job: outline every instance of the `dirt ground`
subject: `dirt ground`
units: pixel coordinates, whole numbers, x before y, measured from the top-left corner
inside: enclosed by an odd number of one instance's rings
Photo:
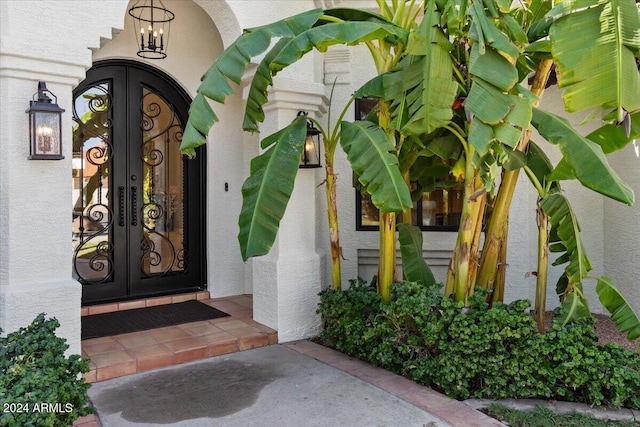
[[[633,341],[628,341],[626,333],[620,333],[616,324],[611,320],[609,316],[601,314],[593,314],[596,320],[595,325],[597,335],[599,339],[599,344],[604,344],[613,342],[618,344],[622,347],[633,351],[640,352],[640,338]],[[553,312],[546,312],[546,323],[549,325],[553,316]]]

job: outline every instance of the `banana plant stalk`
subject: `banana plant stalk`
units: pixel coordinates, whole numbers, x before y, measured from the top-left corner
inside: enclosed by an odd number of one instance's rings
[[[518,169],[504,171],[492,213],[487,227],[478,276],[476,284],[481,287],[496,290],[503,294],[504,280],[498,280],[498,268],[502,246],[506,244],[507,238],[505,224],[508,220],[509,211],[515,190],[520,170]],[[553,63],[552,59],[544,59],[539,62],[532,85],[531,90],[539,99],[542,95]],[[525,152],[531,138],[531,125],[527,129],[523,129],[522,137],[516,148],[517,151]],[[534,102],[534,106],[538,103]]]
[[[317,126],[320,130],[323,136],[325,155],[325,171],[326,175],[325,180],[326,185],[325,190],[326,195],[330,245],[332,268],[332,288],[335,290],[341,290],[341,249],[339,235],[339,228],[337,202],[337,175],[334,170],[334,164],[335,152],[340,139],[340,123],[353,102],[354,98],[352,96],[343,109],[335,125],[329,134],[324,131],[321,125],[314,120]],[[331,109],[329,109],[327,121],[331,127]],[[335,83],[333,84],[329,104],[331,105]]]
[[[396,246],[396,218],[395,213],[381,213],[380,218],[380,253],[378,282],[378,291],[381,295],[384,301],[390,301],[391,295],[390,286],[396,279],[396,256],[395,252]]]
[[[380,233],[378,276],[377,284],[378,290],[382,297],[383,301],[390,301],[391,298],[390,285],[396,281],[396,212],[379,212],[379,235]],[[387,101],[381,99],[378,104],[379,108],[378,117],[380,128],[386,132],[391,133],[388,129],[390,121],[389,104]]]
[[[545,329],[546,295],[548,271],[549,251],[549,217],[539,205],[537,211],[538,241],[538,265],[536,281],[536,290],[535,297],[534,316],[540,333],[544,333]]]
[[[402,213],[402,223],[407,224],[411,224],[412,222],[412,208],[409,208]],[[410,171],[408,170],[403,173],[403,177],[408,188],[410,188]]]
[[[508,238],[501,246],[501,250],[498,256],[498,262],[496,278],[497,278],[496,283],[500,284],[494,290],[492,294],[492,303],[504,301],[504,287],[506,274],[507,262],[506,263],[507,258]],[[508,219],[502,226],[506,229],[502,232],[504,236],[508,236],[508,230],[509,224]]]
[[[538,147],[533,144],[528,154],[528,159],[537,157],[537,161],[528,160],[536,165],[532,168],[528,163],[524,168],[525,171],[538,194],[537,207],[536,213],[537,219],[538,235],[536,285],[534,315],[540,334],[545,332],[545,322],[547,287],[550,237],[550,221],[549,214],[543,209],[542,202],[545,197],[551,193],[553,184],[555,192],[559,191],[559,184],[556,182],[547,181],[546,177],[551,173],[552,167],[548,159],[542,152],[538,153]]]
[[[380,247],[377,284],[378,290],[385,302],[391,299],[390,286],[396,279],[396,212],[379,212],[379,219]],[[424,6],[424,0],[416,4],[416,0],[408,2],[394,0],[390,6],[385,0],[377,0],[381,15],[395,24],[405,29],[409,29]],[[398,63],[404,53],[404,47],[391,45],[384,40],[380,39],[377,44],[367,43],[375,63],[377,72],[379,75],[392,70]],[[395,139],[394,132],[389,129],[391,120],[390,105],[387,100],[379,99],[378,123],[381,129]],[[412,213],[408,213],[410,219]]]
[[[447,283],[445,289],[445,295],[454,295],[454,300],[467,302],[468,297],[473,294],[476,274],[475,270],[477,265],[482,225],[482,219],[484,215],[487,194],[477,170],[473,165],[474,148],[468,144],[465,144],[465,153],[466,163],[464,199],[457,242],[449,269]]]
[[[341,290],[341,250],[339,236],[339,228],[337,211],[336,188],[336,181],[337,177],[333,168],[333,162],[328,160],[327,156],[325,156],[326,184],[327,211],[328,219],[330,246],[332,265],[331,269],[332,273],[332,288],[335,290]]]

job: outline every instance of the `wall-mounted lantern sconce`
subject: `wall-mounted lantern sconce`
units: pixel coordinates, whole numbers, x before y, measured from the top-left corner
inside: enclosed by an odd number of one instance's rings
[[[27,159],[36,160],[58,160],[63,159],[61,143],[61,115],[65,110],[59,107],[57,103],[57,97],[47,89],[45,82],[38,82],[38,92],[34,94],[28,109],[26,111],[29,115],[30,149],[30,155]],[[48,95],[50,95],[55,99],[54,103]]]
[[[161,0],[138,0],[128,11],[129,15],[133,17],[136,38],[139,37],[139,48],[137,56],[148,59],[162,59],[167,57],[166,50],[168,42],[170,22],[175,19],[175,14],[166,8]]]
[[[301,158],[299,168],[317,168],[321,167],[320,147],[321,145],[321,133],[315,126],[311,120],[307,120],[307,125],[306,138],[303,151]],[[300,111],[297,116],[308,114],[304,111]]]

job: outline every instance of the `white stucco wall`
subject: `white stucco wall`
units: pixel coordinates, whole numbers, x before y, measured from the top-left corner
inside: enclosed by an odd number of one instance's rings
[[[636,313],[640,313],[640,271],[637,266],[640,258],[640,214],[638,202],[640,195],[640,160],[635,154],[632,144],[620,151],[609,155],[610,163],[624,180],[634,190],[636,197],[636,204],[632,207],[607,199],[604,204],[603,226],[604,232],[604,273],[612,278],[615,285],[630,304]]]
[[[48,89],[55,94],[59,105],[66,110],[62,117],[63,123],[71,123],[72,88],[84,77],[85,69],[91,65],[91,47],[99,47],[101,40],[111,38],[113,28],[121,28],[127,2],[111,0],[102,2],[56,1],[0,1],[0,218],[0,327],[7,333],[29,324],[38,313],[45,312],[48,317],[56,317],[62,325],[57,334],[67,338],[72,353],[80,353],[80,285],[71,278],[70,212],[71,126],[62,126],[64,160],[56,161],[29,161],[28,117],[24,112],[37,89],[38,81],[46,81]]]

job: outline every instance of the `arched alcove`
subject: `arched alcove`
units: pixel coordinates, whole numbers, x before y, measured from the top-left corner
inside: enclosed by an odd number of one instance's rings
[[[229,97],[224,105],[215,106],[216,113],[220,119],[220,124],[212,129],[207,146],[206,190],[203,194],[206,213],[207,245],[209,249],[206,259],[207,285],[212,296],[223,296],[247,293],[245,286],[245,268],[239,253],[237,238],[237,219],[241,206],[241,195],[240,191],[246,170],[244,165],[245,147],[241,123],[243,111],[242,89],[238,88],[235,94]],[[137,56],[138,35],[135,31],[132,19],[126,11],[135,1],[129,2],[124,15],[124,29],[111,40],[92,53],[94,62],[112,59],[126,59],[142,62],[159,69],[171,76],[191,97],[195,96],[201,77],[223,51],[241,32],[234,14],[226,1],[164,0],[164,5],[176,15],[171,24],[166,58],[158,60],[144,59]]]
[[[167,58],[158,60],[141,58],[137,56],[139,35],[135,31],[132,18],[125,10],[124,23],[124,29],[111,40],[93,53],[93,62],[106,59],[120,59],[125,58],[147,63],[166,72],[174,79],[193,97],[198,87],[201,77],[213,61],[224,49],[221,37],[212,19],[202,8],[192,1],[180,1],[164,0],[165,6],[175,14],[175,19],[171,24],[166,51]],[[126,10],[136,2],[132,0]]]

